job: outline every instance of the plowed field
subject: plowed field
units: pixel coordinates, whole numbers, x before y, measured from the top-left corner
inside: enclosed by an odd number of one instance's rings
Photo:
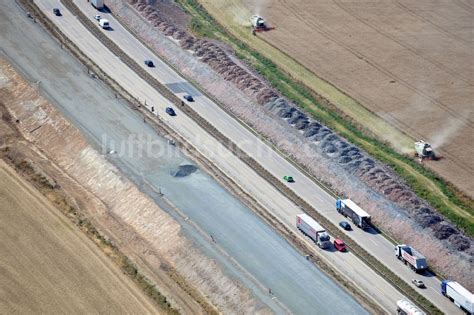
[[[227,0],[225,6],[207,1],[202,1],[207,9],[222,22],[218,15],[232,16],[226,26],[232,28],[244,23],[246,15],[258,13],[277,29],[257,36],[293,58],[310,71],[356,100],[376,116],[386,121],[414,139],[420,138],[432,143],[442,160],[426,163],[441,175],[470,195],[474,197],[474,161],[471,157],[474,152],[472,144],[474,132],[474,6],[472,2],[460,0],[453,1],[407,0],[361,1],[347,0],[317,1],[297,0]],[[288,63],[273,59],[296,78],[307,84],[308,78],[299,77],[299,70],[292,71],[288,69]],[[364,125],[374,124],[367,117],[359,116],[353,119]],[[382,129],[378,131],[381,138],[386,138]],[[404,152],[414,148],[396,148]],[[350,115],[351,108],[342,109]],[[333,101],[338,105],[336,96]]]

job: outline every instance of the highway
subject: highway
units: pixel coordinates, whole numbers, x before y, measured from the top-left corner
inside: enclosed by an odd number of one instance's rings
[[[257,302],[257,309],[268,306],[275,314],[285,314],[291,312],[295,314],[307,314],[313,309],[319,309],[321,314],[329,314],[334,311],[347,314],[364,314],[368,313],[355,300],[336,283],[310,263],[270,226],[266,224],[247,207],[205,172],[199,169],[187,177],[175,177],[170,174],[181,164],[193,164],[178,147],[169,145],[166,140],[158,135],[151,124],[143,123],[143,117],[127,105],[123,99],[115,97],[114,91],[99,80],[90,77],[83,65],[66,50],[61,48],[39,25],[34,23],[12,2],[0,3],[0,22],[2,29],[0,59],[6,56],[32,83],[40,81],[40,92],[54,102],[54,106],[86,137],[89,144],[101,153],[120,170],[120,175],[130,180],[180,223],[183,235],[195,244],[196,250],[211,258],[222,271],[241,286],[248,289]],[[225,293],[220,299],[228,299],[226,283],[215,292]],[[114,212],[117,220],[131,214]],[[160,187],[165,194],[166,200],[157,193],[156,187]],[[323,292],[313,290],[315,282]],[[218,304],[226,314],[226,305]],[[105,153],[114,148],[115,154]],[[204,275],[201,281],[206,285],[206,277]],[[273,295],[268,294],[268,288],[272,289]],[[36,48],[41,46],[41,54]],[[208,235],[213,235],[215,242]]]
[[[199,126],[177,109],[178,116],[170,118],[164,114],[164,109],[169,102],[142,80],[111,53],[56,1],[35,1],[76,45],[122,86],[141,100],[147,100],[148,108],[154,107],[156,113],[227,174],[241,185],[243,189],[255,197],[266,208],[291,229],[295,230],[294,223],[295,215],[302,211],[272,186],[205,132]],[[311,180],[222,110],[211,100],[202,95],[197,95],[192,107],[203,117],[210,122],[226,136],[240,147],[278,178],[290,173],[297,181],[290,186],[299,196],[312,205],[336,225],[341,219],[334,208],[335,200]],[[455,314],[460,312],[453,304],[439,294],[439,281],[433,277],[424,277],[416,275],[394,257],[392,244],[380,235],[355,230],[349,235],[369,252],[409,283],[413,277],[423,278],[429,289],[419,291],[446,313]],[[353,255],[318,251],[314,249],[369,294],[375,297],[386,310],[393,310],[396,301],[402,295]],[[141,65],[144,59],[154,59],[156,66],[152,69],[145,68],[164,84],[189,84],[125,30],[112,16],[107,15],[114,31],[103,31]],[[92,19],[96,12],[86,1],[75,1],[78,6]],[[51,13],[54,6],[62,8],[64,16],[58,19]],[[182,98],[182,93],[176,93]]]

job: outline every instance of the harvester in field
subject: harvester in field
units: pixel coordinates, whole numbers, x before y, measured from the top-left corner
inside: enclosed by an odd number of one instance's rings
[[[418,140],[420,141],[415,142],[415,156],[416,156],[421,160],[427,159],[430,160],[435,160],[436,158],[435,154],[430,144],[422,140]]]
[[[275,27],[271,27],[267,25],[265,21],[262,17],[257,15],[253,15],[250,20],[251,22],[252,28],[252,32],[255,36],[256,34],[256,32],[262,32],[271,30],[275,29]]]

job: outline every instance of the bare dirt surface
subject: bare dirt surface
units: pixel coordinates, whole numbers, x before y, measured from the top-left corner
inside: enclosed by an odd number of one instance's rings
[[[474,161],[471,157],[473,153],[474,115],[473,105],[474,95],[474,7],[471,2],[455,1],[362,1],[307,1],[269,0],[260,2],[259,13],[276,26],[277,30],[259,35],[295,59],[316,74],[341,89],[370,110],[412,137],[424,139],[432,144],[442,158],[440,161],[427,163],[429,167],[473,197],[474,193]],[[257,10],[256,1],[244,1],[249,10]]]
[[[361,150],[353,146],[320,123],[311,119],[305,114],[275,92],[263,81],[243,66],[236,63],[234,59],[219,47],[206,39],[200,39],[179,30],[153,13],[154,8],[146,5],[144,1],[128,1],[136,10],[136,14],[120,0],[110,1],[110,6],[126,23],[161,55],[187,76],[198,82],[205,90],[216,98],[230,111],[243,120],[269,139],[342,195],[350,196],[372,213],[376,224],[402,242],[407,242],[419,249],[428,257],[432,266],[455,279],[469,283],[472,276],[469,272],[472,264],[470,260],[472,256],[472,240],[448,223],[421,199],[417,197],[393,171],[377,162]],[[139,13],[155,27],[151,27],[135,15]]]
[[[180,29],[184,31],[188,25],[190,20],[189,16],[177,5],[171,0],[148,0],[147,4],[155,7],[159,10],[152,12],[161,18],[171,23]]]
[[[7,110],[5,115],[11,123],[19,121],[16,125],[22,135],[40,151],[42,156],[52,161],[57,166],[49,168],[64,170],[60,175],[53,176],[61,188],[68,192],[72,199],[119,247],[128,256],[132,258],[148,277],[156,281],[160,291],[164,293],[180,311],[191,314],[204,312],[209,313],[215,312],[214,304],[223,311],[237,310],[253,312],[266,312],[262,305],[253,300],[248,291],[226,275],[218,264],[206,256],[182,235],[180,225],[140,191],[130,182],[121,176],[118,170],[109,163],[96,151],[88,145],[85,139],[76,128],[63,118],[59,112],[31,86],[10,66],[3,60],[1,64],[2,92],[2,99]],[[9,148],[6,154],[8,160],[25,160],[24,153],[18,153],[16,149]]]
[[[57,100],[56,104],[60,111],[70,119],[74,125],[78,126],[84,134],[88,135],[88,139],[90,143],[96,143],[96,140],[104,139],[104,134],[115,139],[116,135],[128,135],[140,134],[144,132],[148,133],[152,128],[144,128],[143,125],[142,117],[135,115],[131,109],[127,110],[123,110],[124,107],[128,109],[126,105],[116,101],[110,103],[108,98],[102,99],[92,95],[95,94],[103,95],[99,88],[93,87],[86,93],[81,91],[81,95],[87,95],[82,98],[91,101],[87,102],[78,102],[74,101],[70,102],[68,98],[64,99],[61,95],[61,91],[52,91],[48,87],[59,83],[55,76],[48,76],[46,71],[45,75],[39,78],[45,77],[49,79],[42,79],[41,85],[44,91],[53,95],[53,99]],[[161,188],[168,198],[172,200],[179,207],[181,211],[187,215],[194,212],[204,212],[213,219],[207,219],[206,222],[219,222],[217,218],[225,215],[218,205],[225,199],[226,209],[234,215],[236,214],[235,207],[231,207],[236,203],[231,200],[227,200],[226,194],[221,192],[222,189],[217,191],[217,198],[212,198],[212,201],[206,202],[216,189],[209,187],[208,180],[200,181],[199,190],[192,188],[191,190],[186,190],[186,185],[182,182],[187,180],[195,181],[197,176],[202,179],[201,172],[180,180],[181,184],[178,192],[172,189],[174,180],[169,178],[169,171],[166,171],[166,179],[161,176],[155,176],[158,168],[165,169],[170,166],[168,162],[158,159],[156,155],[145,152],[144,158],[134,159],[130,159],[128,154],[125,159],[124,154],[119,154],[109,155],[109,159],[114,159],[113,163],[119,167],[122,175],[134,181],[138,187],[142,187],[143,180],[157,191]],[[238,249],[237,254],[227,247],[225,249],[234,258],[245,263],[249,262],[258,266],[267,265],[267,270],[280,270],[285,268],[286,262],[293,267],[298,266],[299,262],[295,263],[290,263],[286,260],[285,249],[276,248],[272,245],[268,246],[268,243],[262,247],[272,248],[273,252],[269,250],[262,251],[253,249],[247,250],[242,250],[246,245],[245,243],[254,245],[258,244],[267,239],[266,235],[260,236],[261,227],[245,224],[247,229],[252,230],[252,234],[245,235],[258,235],[258,241],[239,240],[238,229],[236,229],[238,241],[233,241],[229,244],[235,244]],[[288,300],[289,295],[302,296],[297,290],[308,291],[301,286],[300,281],[295,280],[293,273],[288,270],[282,270],[282,272],[277,272],[274,277],[278,282],[277,287],[281,283],[286,291],[290,291],[289,294],[281,292],[281,296]],[[220,226],[220,228],[229,239],[235,238],[228,233],[230,229],[226,229],[226,224],[212,224],[211,231],[207,225],[205,230],[216,236],[215,231],[215,226]],[[256,254],[268,256],[270,262],[267,264],[259,259],[240,259],[241,255]],[[297,273],[301,276],[311,270],[306,267],[304,259],[302,266]],[[299,307],[308,303],[317,303],[317,299],[306,299],[305,303],[298,303]],[[35,64],[36,57],[30,57],[31,62],[17,62],[23,64]],[[282,274],[288,273],[288,281],[281,282]],[[255,271],[251,271],[252,274],[259,276],[262,269]],[[264,299],[268,296],[268,293],[264,285],[263,290]],[[73,78],[74,83],[71,83],[73,90],[78,90],[76,86],[75,78]],[[201,194],[198,199],[193,199],[194,195],[198,195],[200,191],[205,192],[205,194]],[[64,64],[68,63],[60,58],[56,58],[57,62]],[[151,138],[155,139],[156,131],[151,130]],[[192,209],[181,200],[187,200],[188,204],[193,203]],[[296,290],[292,290],[291,282],[296,282]],[[70,69],[75,72],[79,69],[70,65]],[[278,301],[277,298],[271,300],[270,306]],[[64,77],[64,71],[59,71],[58,76]],[[173,162],[171,169],[175,169],[177,163]],[[185,189],[187,192],[185,198],[181,197]],[[95,82],[87,77],[84,81]],[[275,259],[274,252],[278,252],[278,258]],[[159,202],[159,198],[153,199],[162,206]],[[33,76],[35,82],[39,76]],[[206,203],[210,203],[208,209],[206,209]],[[339,294],[333,294],[334,297],[339,297]],[[150,194],[146,193],[153,198],[154,194]],[[60,90],[64,91],[67,87],[64,87]],[[190,220],[196,222],[192,216]],[[235,227],[234,222],[229,225]],[[308,281],[308,285],[315,281]],[[255,286],[250,285],[253,291]],[[100,106],[95,106],[95,104],[103,104]],[[217,234],[217,240],[221,238]],[[224,242],[218,242],[221,246]],[[244,243],[243,247],[238,245]],[[270,287],[274,288],[272,282]],[[128,165],[122,168],[123,164]],[[184,227],[187,225],[181,222]],[[170,146],[165,144],[165,148]],[[146,171],[146,175],[141,172]],[[197,223],[202,227],[202,223]],[[106,144],[105,148],[110,147]],[[97,71],[96,68],[91,71]],[[243,284],[247,286],[248,282]],[[52,54],[57,55],[61,56],[61,54]],[[302,277],[309,279],[307,276]],[[113,123],[114,127],[110,127]],[[120,136],[118,140],[120,144]]]
[[[108,258],[69,221],[37,191],[20,177],[16,172],[0,160],[0,208],[1,212],[0,229],[1,244],[0,275],[1,288],[0,313],[116,313],[158,313],[158,309]]]

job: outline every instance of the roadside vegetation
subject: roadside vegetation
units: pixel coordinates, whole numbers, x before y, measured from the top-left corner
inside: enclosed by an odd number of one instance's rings
[[[326,100],[316,94],[302,83],[296,81],[274,62],[253,49],[222,26],[206,11],[204,7],[195,0],[176,0],[191,17],[190,27],[194,34],[222,41],[229,45],[234,50],[237,57],[251,66],[277,89],[283,95],[317,119],[354,144],[363,149],[380,161],[391,167],[400,177],[404,179],[417,195],[425,200],[465,233],[470,236],[474,236],[474,201],[450,183],[441,178],[432,171],[424,167],[409,156],[400,154],[387,144],[374,137],[365,127],[357,124],[338,110]]]

